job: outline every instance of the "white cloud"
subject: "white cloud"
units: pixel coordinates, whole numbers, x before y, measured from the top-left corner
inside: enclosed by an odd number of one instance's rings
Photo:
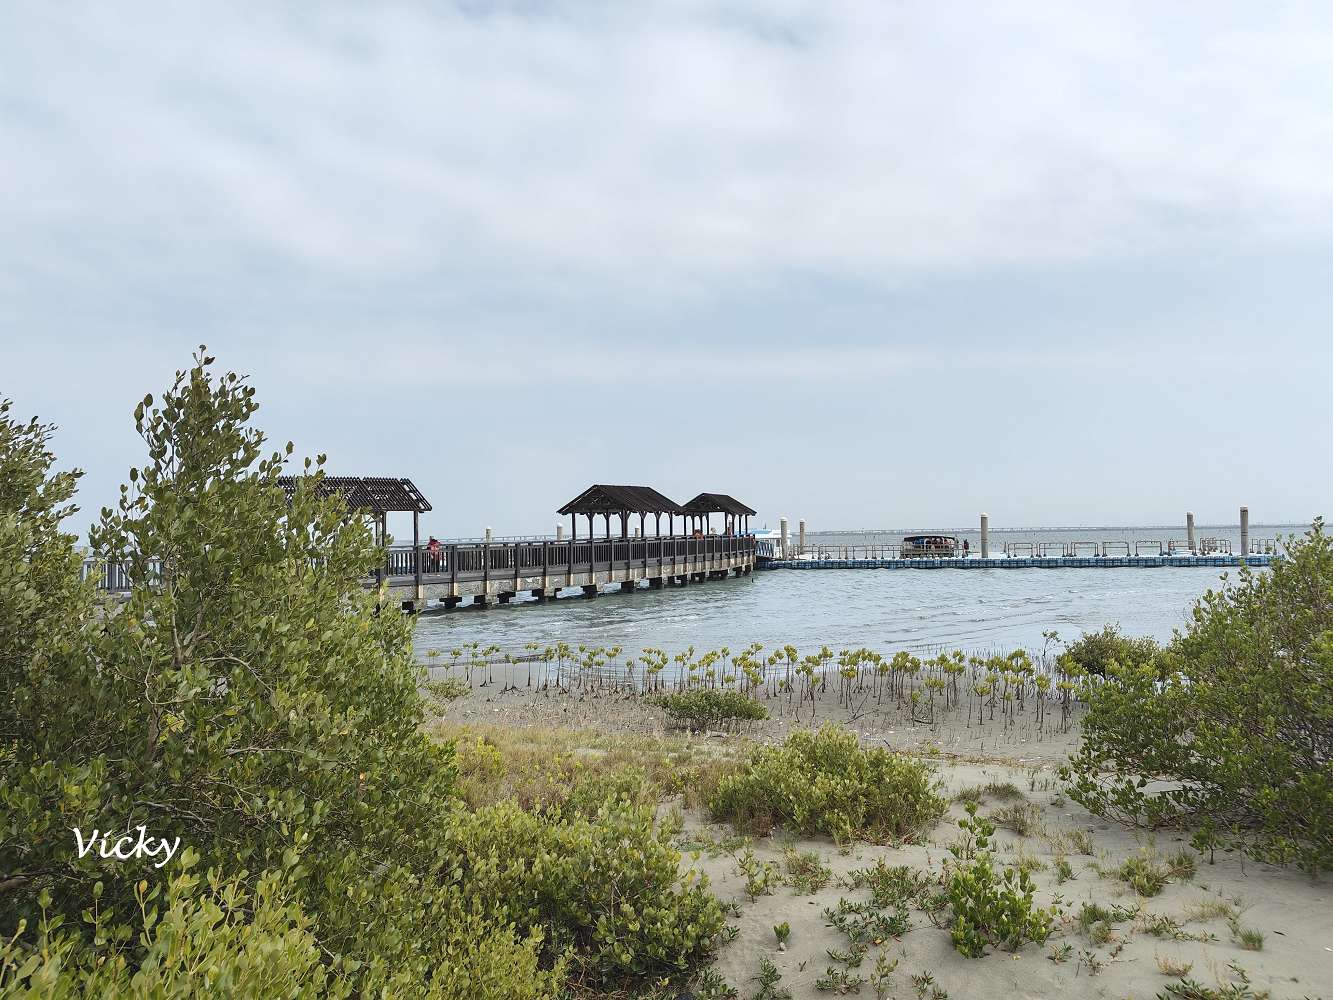
[[[6,99],[0,114],[5,255],[21,268],[77,268],[67,237],[85,241],[91,258],[127,246],[168,270],[248,257],[349,277],[523,269],[536,281],[607,280],[668,289],[788,270],[890,283],[924,273],[1176,251],[1201,244],[1327,239],[1333,202],[1333,109],[1326,100],[1330,21],[1321,5],[1284,19],[1244,4],[1162,4],[694,3],[556,4],[539,14],[411,4],[33,5],[10,11],[0,53]],[[57,253],[40,252],[54,234],[66,241]]]

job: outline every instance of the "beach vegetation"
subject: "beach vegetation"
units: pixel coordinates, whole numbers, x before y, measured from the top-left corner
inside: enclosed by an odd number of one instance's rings
[[[1109,624],[1095,632],[1085,632],[1066,647],[1066,654],[1086,675],[1104,677],[1109,673],[1113,665],[1123,667],[1138,666],[1150,663],[1160,651],[1158,643],[1150,637],[1126,637],[1118,626]]]
[[[1014,866],[997,869],[990,847],[995,831],[994,823],[977,815],[976,804],[968,804],[966,816],[958,822],[963,835],[950,849],[952,857],[945,876],[947,898],[953,914],[951,936],[956,949],[965,957],[981,958],[989,947],[1000,947],[1013,951],[1030,941],[1043,944],[1051,932],[1056,914],[1055,908],[1043,908],[1034,905],[1035,886],[1029,874]]]
[[[649,703],[663,708],[675,724],[697,730],[702,730],[719,725],[768,719],[768,710],[755,698],[736,690],[709,688],[699,688],[686,691],[652,696],[647,699]]]
[[[1105,682],[1090,686],[1080,748],[1066,769],[1071,797],[1095,813],[1151,828],[1169,825],[1190,828],[1197,851],[1238,850],[1260,861],[1295,864],[1314,874],[1333,866],[1333,671],[1333,546],[1320,520],[1302,538],[1289,541],[1285,556],[1262,574],[1243,566],[1236,581],[1205,595],[1196,605],[1187,628],[1153,664],[1116,665]]]
[[[386,596],[365,584],[384,556],[361,515],[319,489],[322,461],[306,461],[293,491],[282,489],[293,447],[270,449],[252,424],[255,392],[238,374],[216,375],[203,351],[160,400],[145,396],[134,414],[148,457],[88,534],[93,550],[132,581],[126,601],[115,606],[95,592],[70,535],[60,532],[77,477],[53,470],[49,427],[15,421],[0,407],[0,873],[0,982],[15,995],[353,995],[456,998],[554,997],[582,987],[630,988],[693,978],[723,926],[721,909],[701,875],[681,869],[679,855],[634,792],[641,777],[569,794],[563,807],[526,811],[509,800],[471,810],[461,797],[455,748],[424,733],[423,673],[411,649],[412,616],[380,613]],[[111,864],[77,851],[69,831],[109,825],[174,837],[185,849],[155,868],[151,857]],[[476,773],[496,774],[498,753],[476,748]]]
[[[780,825],[793,832],[830,836],[841,845],[859,839],[880,843],[917,837],[937,821],[946,806],[926,765],[883,748],[863,748],[855,735],[827,724],[817,731],[797,731],[782,744],[753,749],[735,772],[722,777],[707,804],[715,820],[730,822],[738,831],[764,836]]]

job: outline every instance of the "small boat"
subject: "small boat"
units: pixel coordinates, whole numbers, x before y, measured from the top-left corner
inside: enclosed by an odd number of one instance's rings
[[[958,540],[955,536],[939,535],[912,535],[904,537],[900,550],[902,558],[947,558],[956,556],[958,549]]]

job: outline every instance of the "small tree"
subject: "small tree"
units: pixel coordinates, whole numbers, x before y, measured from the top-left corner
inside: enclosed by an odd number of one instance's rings
[[[1159,653],[1159,645],[1150,637],[1125,637],[1117,625],[1107,625],[1097,632],[1085,632],[1076,640],[1068,645],[1066,654],[1088,675],[1105,676],[1111,664],[1118,664],[1123,667],[1141,665],[1149,662]]]
[[[1195,845],[1201,849],[1237,848],[1255,858],[1276,863],[1295,862],[1314,874],[1333,865],[1333,547],[1319,520],[1301,540],[1291,540],[1286,555],[1263,574],[1242,566],[1237,582],[1205,595],[1195,606],[1191,623],[1155,664],[1115,666],[1107,683],[1090,686],[1081,749],[1070,761],[1071,796],[1095,812],[1146,825],[1187,824],[1196,828]],[[1147,788],[1148,781],[1159,778],[1171,784],[1159,790]]]

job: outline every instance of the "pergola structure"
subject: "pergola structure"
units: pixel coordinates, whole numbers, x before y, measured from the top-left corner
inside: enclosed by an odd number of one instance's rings
[[[684,505],[683,511],[693,524],[702,523],[702,530],[706,533],[710,527],[710,516],[713,512],[723,514],[725,531],[735,534],[747,533],[749,529],[748,518],[758,512],[729,495],[712,493],[700,493]]]
[[[668,535],[674,534],[674,516],[685,513],[681,506],[654,489],[645,486],[593,485],[558,510],[559,515],[569,515],[571,519],[571,538],[577,538],[577,516],[587,516],[589,539],[593,537],[595,516],[604,516],[606,523],[606,538],[611,538],[611,516],[619,517],[621,525],[620,538],[628,538],[629,517],[634,513],[640,516],[640,535],[645,535],[646,516],[653,513],[655,520],[655,533],[660,537],[660,519],[663,514],[668,515]]]
[[[317,481],[316,491],[321,498],[339,494],[350,509],[369,514],[373,518],[377,544],[384,544],[387,537],[387,513],[410,512],[413,516],[413,547],[420,552],[420,514],[433,510],[432,505],[408,478],[323,476]],[[284,476],[277,480],[289,500],[295,495],[300,476]],[[415,570],[419,580],[421,571],[419,563]],[[377,569],[377,578],[382,571]]]

